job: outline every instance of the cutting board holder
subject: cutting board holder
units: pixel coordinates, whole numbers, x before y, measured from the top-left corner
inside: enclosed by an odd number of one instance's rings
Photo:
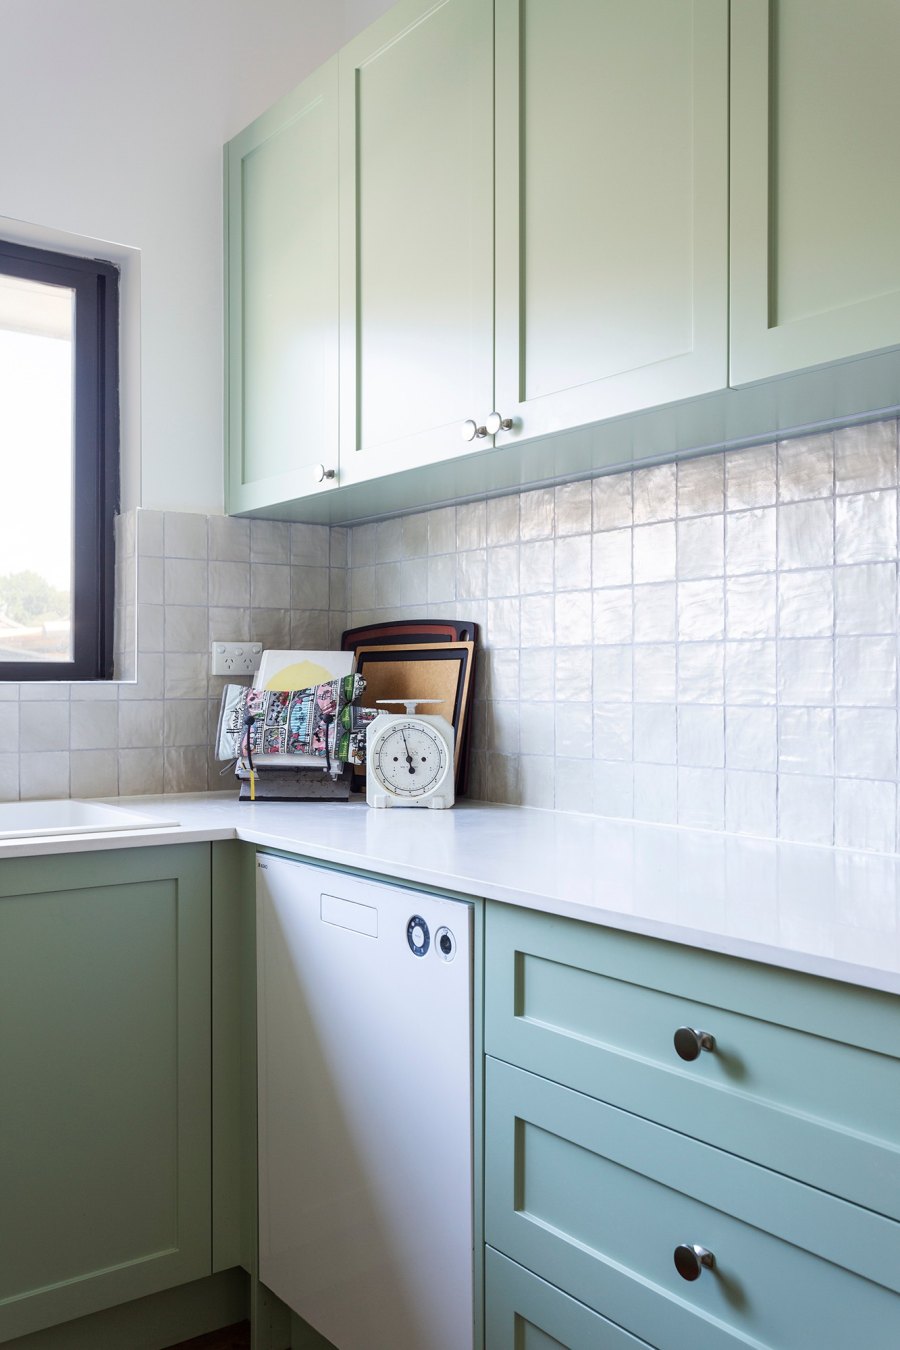
[[[240,783],[239,802],[269,802],[348,801],[351,793],[352,779],[348,765],[336,779],[323,769],[306,767],[290,768],[267,768],[255,765],[255,797],[251,799],[249,775],[238,774]]]

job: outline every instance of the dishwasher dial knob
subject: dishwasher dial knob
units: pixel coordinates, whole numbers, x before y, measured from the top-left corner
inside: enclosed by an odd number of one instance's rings
[[[430,941],[430,933],[426,922],[420,915],[413,915],[409,920],[407,926],[407,941],[414,955],[424,957],[429,949]]]
[[[442,927],[436,932],[435,939],[435,944],[439,955],[444,962],[449,962],[453,960],[456,954],[456,942],[452,933],[447,927]]]

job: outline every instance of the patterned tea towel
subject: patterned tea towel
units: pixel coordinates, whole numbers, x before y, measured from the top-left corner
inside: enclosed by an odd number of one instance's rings
[[[357,707],[355,702],[365,690],[365,680],[356,674],[301,690],[279,691],[229,685],[224,689],[217,736],[217,757],[221,760],[237,759],[249,762],[255,756],[294,754],[313,755],[324,758],[328,768],[346,763],[365,764],[365,729],[377,714],[376,710]]]

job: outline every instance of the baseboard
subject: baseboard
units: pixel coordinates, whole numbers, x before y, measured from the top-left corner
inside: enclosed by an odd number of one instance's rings
[[[243,1320],[249,1315],[249,1277],[241,1268],[235,1268],[157,1294],[5,1342],[2,1350],[163,1350],[177,1343]]]

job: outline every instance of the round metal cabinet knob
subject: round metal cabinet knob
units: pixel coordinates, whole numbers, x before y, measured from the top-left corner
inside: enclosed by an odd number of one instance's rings
[[[319,464],[316,468],[316,477],[318,482],[322,482],[326,480],[332,480],[336,478],[336,470],[333,468],[326,468],[324,464]]]
[[[702,1246],[694,1244],[679,1244],[674,1250],[674,1262],[677,1272],[684,1280],[692,1282],[700,1277],[704,1268],[712,1270],[715,1266],[715,1258],[712,1252]]]
[[[716,1045],[715,1038],[712,1034],[686,1026],[677,1029],[674,1035],[674,1046],[677,1053],[683,1060],[688,1061],[696,1060],[702,1051],[714,1051]]]
[[[469,419],[463,423],[461,434],[464,441],[470,442],[477,438],[483,438],[488,435],[487,426],[479,426],[473,419]]]
[[[513,425],[513,419],[509,418],[504,419],[498,412],[495,411],[490,414],[486,420],[486,428],[489,435],[497,435],[501,430],[508,431],[512,429]]]

